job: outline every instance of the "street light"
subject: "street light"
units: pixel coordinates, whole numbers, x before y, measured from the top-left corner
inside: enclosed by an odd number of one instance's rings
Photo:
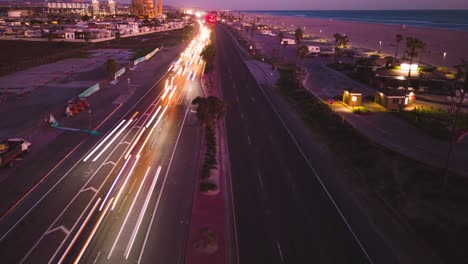
[[[443,66],[446,58],[447,52],[444,52],[443,55],[443,60],[442,64]]]
[[[379,41],[379,53],[381,51],[382,41]]]

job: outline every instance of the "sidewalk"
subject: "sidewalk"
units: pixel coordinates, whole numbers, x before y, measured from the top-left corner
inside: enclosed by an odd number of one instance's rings
[[[448,142],[444,142],[433,138],[425,134],[412,125],[385,111],[374,111],[369,115],[360,115],[352,113],[350,108],[341,103],[334,103],[331,108],[342,116],[358,131],[373,141],[392,150],[400,153],[406,156],[437,168],[443,168],[449,144]],[[358,87],[361,85],[345,76],[337,73],[323,65],[311,63],[308,69],[310,73],[304,83],[305,87],[316,96],[326,103],[332,95],[340,95],[343,87],[325,81],[331,76],[345,87]],[[461,175],[468,177],[468,165],[465,160],[468,155],[468,143],[466,140],[457,144],[451,160],[450,169]],[[379,109],[379,106],[372,102],[364,101],[364,105],[371,109]]]

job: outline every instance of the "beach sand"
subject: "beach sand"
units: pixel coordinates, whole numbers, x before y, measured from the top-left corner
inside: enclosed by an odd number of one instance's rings
[[[414,37],[418,38],[427,44],[426,52],[423,53],[422,62],[437,66],[443,66],[453,69],[453,66],[460,64],[460,58],[468,59],[468,32],[443,29],[437,29],[416,27],[407,25],[403,30],[402,25],[390,25],[371,23],[348,21],[332,20],[298,17],[275,16],[259,14],[244,14],[243,22],[251,23],[254,18],[260,17],[260,24],[281,27],[285,27],[287,31],[292,31],[299,27],[301,27],[307,35],[321,37],[327,39],[333,43],[334,39],[333,34],[336,33],[346,34],[349,38],[349,44],[355,48],[365,48],[373,51],[377,51],[394,56],[396,43],[395,38],[396,34],[401,34],[404,38],[409,37]],[[399,45],[398,54],[398,58],[402,57],[406,44],[404,39]],[[443,52],[446,52],[445,62],[443,59]],[[414,60],[419,63],[419,57]],[[237,17],[238,13],[232,14]],[[378,43],[382,41],[381,47]]]

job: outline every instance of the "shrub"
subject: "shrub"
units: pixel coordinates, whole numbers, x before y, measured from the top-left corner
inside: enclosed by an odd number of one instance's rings
[[[217,187],[218,188],[216,184],[208,182],[202,182],[204,181],[200,182],[200,184],[199,188],[200,192],[206,192],[210,191],[217,190]]]

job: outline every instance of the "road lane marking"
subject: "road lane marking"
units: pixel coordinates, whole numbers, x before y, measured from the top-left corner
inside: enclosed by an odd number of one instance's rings
[[[88,215],[85,219],[67,248],[62,256],[58,262],[58,264],[64,263],[63,262],[73,246],[78,238],[81,234],[84,228],[87,224],[97,208],[98,205],[101,200],[100,196],[96,201],[95,205],[93,207]],[[49,264],[54,262],[53,261],[53,260],[61,247],[65,240],[63,240],[61,245],[58,248],[54,254],[49,261]],[[85,212],[84,210],[83,213]]]
[[[89,187],[85,189],[80,190],[79,194],[80,193],[86,192],[91,190],[92,191],[95,193],[97,192],[97,188],[96,190],[95,188],[91,186],[92,187]]]
[[[121,169],[120,169],[118,174],[111,186],[105,197],[99,210],[100,212],[103,208],[103,206],[104,206],[112,191],[114,187],[115,186],[126,167],[130,159],[127,159]]]
[[[252,143],[250,137],[251,136],[247,136],[249,144],[252,145]]]
[[[56,231],[60,230],[67,235],[68,235],[70,231],[64,226],[62,225],[60,226],[48,231],[47,233],[46,231],[46,235],[47,235]]]
[[[144,241],[142,247],[137,263],[141,263],[145,248],[149,235],[150,232],[153,225],[154,218],[156,214],[160,199],[164,190],[165,185],[172,163],[180,138],[181,134],[183,130],[186,119],[189,110],[188,106],[187,109],[185,113],[184,118],[182,122],[181,127],[178,134],[174,148],[171,155],[164,179],[162,184],[161,189],[156,202],[150,222]]]
[[[318,181],[322,188],[337,211],[343,221],[366,257],[371,264],[374,263],[370,257],[370,256],[357,236],[349,223],[328,190],[322,181],[320,177],[308,159],[297,141],[276,109],[264,90],[256,80],[253,76],[251,76],[255,81],[266,99],[283,126],[298,149],[304,159],[314,174],[315,177]]]
[[[284,263],[284,259],[283,255],[279,242],[276,242],[280,257],[281,257],[281,262]]]
[[[85,138],[76,146],[43,177],[31,188],[11,207],[0,217],[0,223],[23,202],[42,182],[46,180],[51,173],[56,169],[87,139]],[[50,192],[56,188],[59,183],[61,183],[64,178],[68,176],[71,171],[83,161],[80,158],[52,187],[10,228],[0,239],[1,241],[31,212]],[[118,122],[121,122],[129,113],[133,111],[136,106],[153,90],[160,81],[166,77],[167,73],[165,73],[160,79],[156,81],[134,105],[120,118]],[[121,104],[116,108],[96,127],[93,129],[95,130],[102,126],[122,105]],[[158,95],[154,101],[159,100],[162,93],[162,90]],[[86,155],[90,152],[88,151],[85,155]],[[97,142],[94,146],[96,146]]]
[[[264,187],[262,179],[260,174],[257,170],[257,175],[259,179],[262,191],[264,190]]]
[[[99,251],[93,263],[93,264],[97,263],[97,261],[101,253],[101,251]]]
[[[102,140],[101,141],[87,156],[83,159],[83,162],[86,162],[106,141],[122,126],[126,121],[125,119],[124,119]]]
[[[104,210],[99,217],[98,221],[97,222],[94,226],[84,245],[81,249],[77,257],[73,263],[74,264],[78,264],[81,258],[84,253],[90,242],[94,236],[103,219],[109,208],[112,202],[113,198],[108,202]]]
[[[146,180],[146,178],[151,167],[148,167],[148,168],[141,183],[133,200],[129,210],[122,225],[116,238],[114,242],[107,258],[108,259],[110,259],[111,256],[119,239],[126,224],[130,215],[131,215],[133,209],[137,199]]]
[[[152,185],[151,186],[144,203],[142,210],[141,210],[136,224],[132,233],[131,239],[130,240],[127,246],[125,257],[127,260],[130,253],[142,221],[145,213],[146,212],[149,201],[152,195],[161,170],[161,166],[158,166],[158,168],[153,179]]]
[[[89,183],[100,170],[102,167],[102,163],[96,171],[88,180],[68,204],[56,218],[51,225],[47,228],[46,232],[55,225],[55,224],[74,202],[81,192]],[[91,204],[92,200],[96,197],[98,191],[102,188],[114,169],[112,168],[96,192],[86,206],[84,210],[79,217],[75,222],[73,226],[70,230],[72,231],[78,223],[84,213],[88,208]],[[55,187],[60,181],[55,184],[53,188],[48,191],[39,201],[37,201],[35,205],[18,221],[13,226],[4,236],[4,237],[20,223],[24,217],[26,217],[29,213],[32,210],[45,198],[48,193],[55,188]],[[42,240],[45,236],[45,232],[36,242],[30,250],[26,254],[21,261],[22,264],[26,259]],[[117,148],[114,148],[106,159],[113,155]],[[68,174],[74,167],[81,162],[81,160],[74,165],[67,173]],[[64,242],[68,237],[68,234],[64,239],[60,245],[60,247],[62,246]],[[123,157],[124,152],[120,155],[119,160]],[[124,136],[124,138],[128,136],[130,131]],[[63,175],[62,179],[65,177]]]

